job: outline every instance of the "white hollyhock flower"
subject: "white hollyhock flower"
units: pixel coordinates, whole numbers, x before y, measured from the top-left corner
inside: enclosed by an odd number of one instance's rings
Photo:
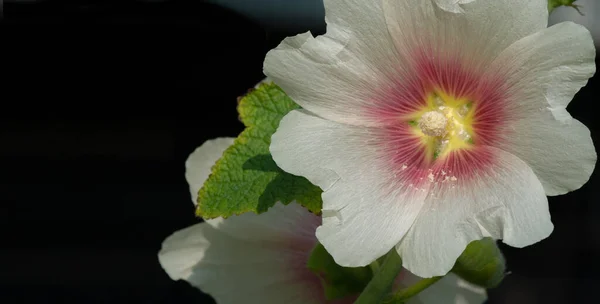
[[[406,268],[418,275],[428,277],[446,274],[469,242],[489,236],[516,247],[528,246],[545,238],[553,231],[546,195],[559,195],[577,189],[589,179],[596,161],[596,154],[588,129],[566,111],[567,104],[595,71],[595,50],[589,32],[581,26],[568,22],[547,28],[547,0],[325,0],[327,34],[314,38],[308,32],[286,39],[265,57],[264,72],[304,109],[287,114],[272,138],[271,150],[274,160],[285,171],[305,177],[323,189],[323,223],[316,236],[339,264],[346,266],[365,266],[395,246]]]
[[[169,276],[175,280],[182,279],[214,297],[218,303],[248,303],[252,304],[287,303],[352,303],[356,297],[334,301],[325,301],[323,288],[317,276],[306,267],[308,257],[317,243],[315,232],[321,219],[294,202],[286,207],[278,203],[267,212],[260,215],[249,213],[225,219],[219,218],[200,223],[176,232],[165,240],[159,253],[159,261]],[[453,275],[448,275],[413,299],[408,303],[440,304],[452,303],[461,304],[482,303],[486,298],[485,290],[473,286]],[[210,173],[210,168],[228,146],[233,143],[233,138],[221,138],[208,141],[191,154],[186,163],[186,176],[193,198]],[[419,278],[404,270],[398,277],[397,285],[406,286],[414,284]]]

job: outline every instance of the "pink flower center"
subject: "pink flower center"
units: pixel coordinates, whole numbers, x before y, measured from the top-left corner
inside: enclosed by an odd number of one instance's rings
[[[381,126],[382,131],[378,139],[383,154],[381,158],[389,160],[389,166],[404,186],[425,191],[428,183],[445,183],[460,182],[471,177],[479,170],[489,167],[494,161],[493,154],[489,150],[489,146],[496,146],[503,141],[507,132],[508,98],[505,94],[505,80],[485,70],[481,65],[467,64],[458,55],[454,58],[444,58],[436,54],[417,53],[413,66],[409,70],[401,69],[397,77],[382,86],[381,94],[374,99],[367,110],[368,115]]]

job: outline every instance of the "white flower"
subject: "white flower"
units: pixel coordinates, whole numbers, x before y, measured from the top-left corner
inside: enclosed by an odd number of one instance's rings
[[[327,302],[324,297],[324,291],[317,276],[306,267],[307,259],[317,242],[315,231],[320,222],[319,217],[309,212],[298,204],[293,203],[287,206],[278,203],[267,212],[260,215],[248,213],[223,220],[219,218],[201,223],[176,232],[165,240],[159,255],[159,261],[169,276],[175,280],[182,279],[214,297],[218,303],[280,304],[285,303],[352,303],[355,297]],[[486,299],[485,290],[473,286],[453,275],[449,275],[413,299],[409,303],[441,304],[452,303],[458,304],[481,303]],[[211,167],[233,141],[231,138],[221,138],[208,141],[191,154],[186,163],[186,175],[193,197],[208,177]],[[419,278],[406,271],[402,271],[397,281],[397,285],[406,286],[414,284]]]
[[[595,50],[589,32],[581,26],[568,22],[547,28],[547,0],[385,0],[381,1],[351,0],[325,0],[327,34],[314,38],[308,32],[286,39],[265,57],[264,72],[304,109],[288,113],[281,122],[270,147],[274,160],[284,171],[305,177],[323,189],[323,223],[316,236],[341,266],[365,266],[395,246],[402,257],[404,267],[423,277],[446,274],[469,242],[489,236],[516,247],[528,246],[545,238],[553,231],[546,195],[560,195],[579,188],[589,179],[596,161],[596,154],[588,129],[566,111],[567,104],[595,71]]]

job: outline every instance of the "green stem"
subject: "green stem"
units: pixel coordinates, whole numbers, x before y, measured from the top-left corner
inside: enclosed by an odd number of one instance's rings
[[[437,277],[427,278],[419,281],[415,284],[406,288],[400,290],[388,299],[385,303],[404,303],[405,301],[418,294],[444,277],[442,275]]]
[[[367,304],[380,303],[387,297],[398,274],[402,268],[402,261],[394,247],[386,256],[383,262],[376,273],[375,272],[372,279],[354,303],[357,304]]]

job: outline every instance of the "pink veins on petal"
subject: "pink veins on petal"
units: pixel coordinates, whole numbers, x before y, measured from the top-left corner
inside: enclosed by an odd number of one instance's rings
[[[509,124],[510,119],[509,98],[503,77],[485,69],[483,65],[457,56],[453,57],[432,56],[430,52],[417,52],[413,59],[413,65],[400,70],[394,77],[387,77],[385,82],[379,85],[378,96],[374,96],[366,109],[367,116],[380,126],[377,136],[377,142],[380,146],[381,158],[388,162],[397,183],[408,189],[413,188],[417,191],[428,191],[433,183],[452,183],[469,179],[494,163],[494,155],[487,147],[501,145],[511,132]],[[419,120],[423,113],[434,111],[444,114],[448,119],[448,136],[435,138],[425,135],[419,128]]]

